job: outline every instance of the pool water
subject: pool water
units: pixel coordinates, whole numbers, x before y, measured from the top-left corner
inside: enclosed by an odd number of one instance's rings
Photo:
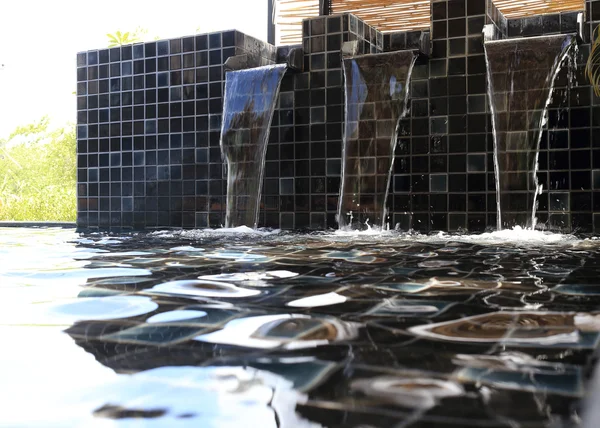
[[[390,232],[297,234],[272,231],[167,231],[124,235],[78,234],[72,230],[0,228],[0,332],[3,347],[0,356],[0,426],[6,427],[399,427],[579,427],[600,337],[600,241],[520,230],[475,236],[419,235]]]

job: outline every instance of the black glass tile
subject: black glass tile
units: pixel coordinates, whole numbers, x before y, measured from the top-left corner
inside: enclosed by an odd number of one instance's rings
[[[552,14],[550,15],[542,15],[542,28],[543,34],[557,33],[560,32],[560,14]]]
[[[132,46],[133,50],[133,59],[142,59],[144,56],[144,48],[143,44],[136,44]]]
[[[486,7],[486,3],[485,1],[477,0],[467,0],[467,15],[471,16],[476,15],[481,15],[485,14]]]
[[[432,59],[429,64],[429,68],[430,76],[433,77],[439,77],[446,76],[447,74],[447,60],[445,59]]]
[[[570,12],[568,13],[562,13],[560,16],[560,32],[565,33],[577,31],[577,18],[578,12]]]
[[[130,45],[120,46],[121,52],[121,59],[122,61],[131,60],[132,58],[132,46]]]
[[[539,35],[543,34],[542,17],[540,16],[531,17],[523,18],[523,27],[522,32],[523,36],[532,36]]]
[[[448,75],[462,75],[466,73],[466,64],[465,57],[462,57],[458,58],[450,58],[448,61]]]
[[[218,32],[220,33],[215,33],[209,34],[208,39],[208,45],[209,49],[217,49],[222,47],[222,42],[221,37],[222,33]]]
[[[448,30],[448,21],[444,20],[440,21],[434,21],[432,24],[432,40],[441,39],[445,39],[447,36]]]
[[[483,30],[485,23],[485,17],[481,16],[477,16],[479,17],[469,17],[467,20],[468,34],[471,35],[480,34]],[[475,0],[473,1],[480,2],[478,1],[480,0]]]
[[[107,49],[103,49],[98,52],[98,60],[99,64],[105,64],[109,62],[109,50]]]
[[[452,19],[448,20],[448,38],[459,37],[464,37],[466,34],[466,18],[460,18],[458,19]]]
[[[457,39],[452,39],[448,40],[448,51],[449,55],[453,56],[462,55],[465,53],[466,46],[466,42],[464,38],[455,38]]]
[[[447,6],[448,2],[432,2],[431,5],[431,16],[433,21],[443,20],[447,18]]]
[[[435,58],[445,58],[447,55],[448,49],[448,44],[447,40],[443,39],[439,40],[433,40],[431,45],[432,47],[431,55]]]
[[[153,57],[155,57],[157,52],[156,51],[157,45],[156,47],[156,42],[149,42],[144,44],[144,54],[146,58]]]

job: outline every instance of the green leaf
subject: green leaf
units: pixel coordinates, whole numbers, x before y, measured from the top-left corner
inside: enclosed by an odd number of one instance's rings
[[[595,94],[600,98],[600,25],[596,27],[593,33],[593,42],[586,66],[585,72],[589,80],[593,87]]]
[[[74,221],[76,214],[76,142],[74,128],[71,124],[65,129],[50,130],[48,117],[44,117],[36,123],[17,127],[7,139],[13,143],[0,147],[0,220],[53,220]]]

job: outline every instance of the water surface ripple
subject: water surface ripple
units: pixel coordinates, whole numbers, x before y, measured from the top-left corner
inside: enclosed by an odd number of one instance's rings
[[[157,427],[236,427],[243,426],[279,427],[579,427],[595,352],[600,342],[600,240],[516,230],[475,236],[442,234],[430,236],[392,232],[294,234],[276,231],[169,231],[115,235],[78,233],[60,229],[0,229],[0,334],[3,339],[0,373],[1,426],[18,427],[144,426]]]

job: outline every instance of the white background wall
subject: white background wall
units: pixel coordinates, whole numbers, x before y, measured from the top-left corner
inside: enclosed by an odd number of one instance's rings
[[[75,120],[75,96],[71,94],[76,88],[75,54],[79,51],[106,47],[108,43],[106,33],[133,30],[139,26],[147,28],[149,35],[164,38],[193,34],[199,26],[202,32],[230,29],[237,29],[263,40],[267,39],[267,0],[261,0],[98,0],[7,0],[0,7],[0,64],[5,64],[5,68],[0,71],[0,138],[5,137],[18,125],[31,122],[48,113],[58,124]]]

